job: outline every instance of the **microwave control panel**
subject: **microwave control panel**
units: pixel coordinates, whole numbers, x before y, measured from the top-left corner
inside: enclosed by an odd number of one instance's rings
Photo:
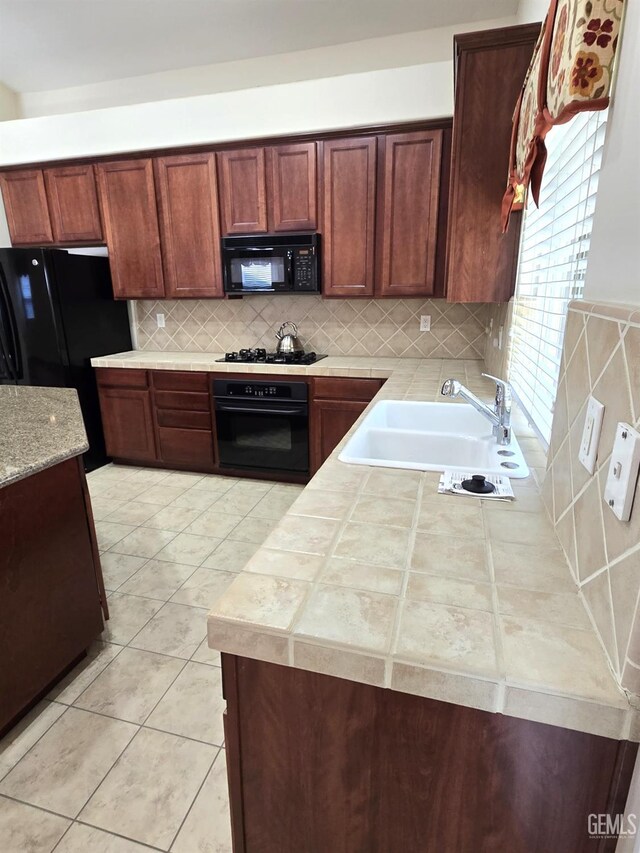
[[[316,261],[315,246],[296,249],[294,259],[294,290],[304,291],[308,290],[313,291],[317,290],[316,279]]]

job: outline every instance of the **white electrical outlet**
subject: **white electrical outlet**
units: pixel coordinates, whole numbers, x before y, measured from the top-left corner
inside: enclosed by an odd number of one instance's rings
[[[426,332],[430,331],[431,327],[431,315],[421,315],[420,318],[420,328],[419,326],[421,332]]]
[[[621,422],[617,426],[612,455],[604,493],[604,501],[611,509],[617,518],[623,521],[628,521],[630,517],[640,465],[640,433],[629,425]]]
[[[578,455],[579,460],[590,474],[594,473],[603,418],[604,410],[604,405],[591,396],[588,402],[582,436]]]
[[[156,315],[157,327],[158,328],[165,328],[165,314],[163,313],[159,313]]]

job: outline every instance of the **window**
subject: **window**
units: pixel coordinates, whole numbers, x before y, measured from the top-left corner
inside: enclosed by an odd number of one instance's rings
[[[539,210],[530,199],[524,216],[511,331],[512,338],[509,365],[509,378],[517,398],[545,442],[549,443],[560,366],[567,306],[570,300],[582,298],[606,125],[606,111],[580,113],[567,124],[554,127],[547,136],[548,158],[541,189]]]

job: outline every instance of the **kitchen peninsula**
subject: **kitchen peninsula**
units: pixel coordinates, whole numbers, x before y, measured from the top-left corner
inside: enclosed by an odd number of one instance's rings
[[[10,727],[50,686],[83,656],[88,645],[100,634],[107,611],[91,510],[81,455],[88,447],[81,411],[75,389],[0,386],[0,607],[0,735]]]
[[[339,460],[339,444],[242,572],[217,601],[208,617],[209,646],[221,650],[226,702],[225,726],[235,853],[366,850],[371,853],[429,850],[611,850],[616,841],[593,844],[584,830],[588,813],[617,813],[623,810],[637,748],[638,718],[610,672],[546,512],[538,483],[544,475],[544,457],[535,438],[523,439],[522,445],[534,477],[512,481],[517,500],[512,505],[436,494],[439,474],[345,464]],[[371,405],[380,399],[435,400],[451,363],[434,361],[414,371],[397,365]],[[477,394],[488,394],[479,362],[465,362],[463,376]],[[527,425],[517,418],[517,434]]]

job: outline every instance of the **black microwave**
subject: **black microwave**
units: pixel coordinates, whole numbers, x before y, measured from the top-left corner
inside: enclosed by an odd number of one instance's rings
[[[222,243],[224,290],[227,294],[283,293],[320,293],[319,268],[319,234],[293,234],[284,236],[244,236],[223,238]]]

